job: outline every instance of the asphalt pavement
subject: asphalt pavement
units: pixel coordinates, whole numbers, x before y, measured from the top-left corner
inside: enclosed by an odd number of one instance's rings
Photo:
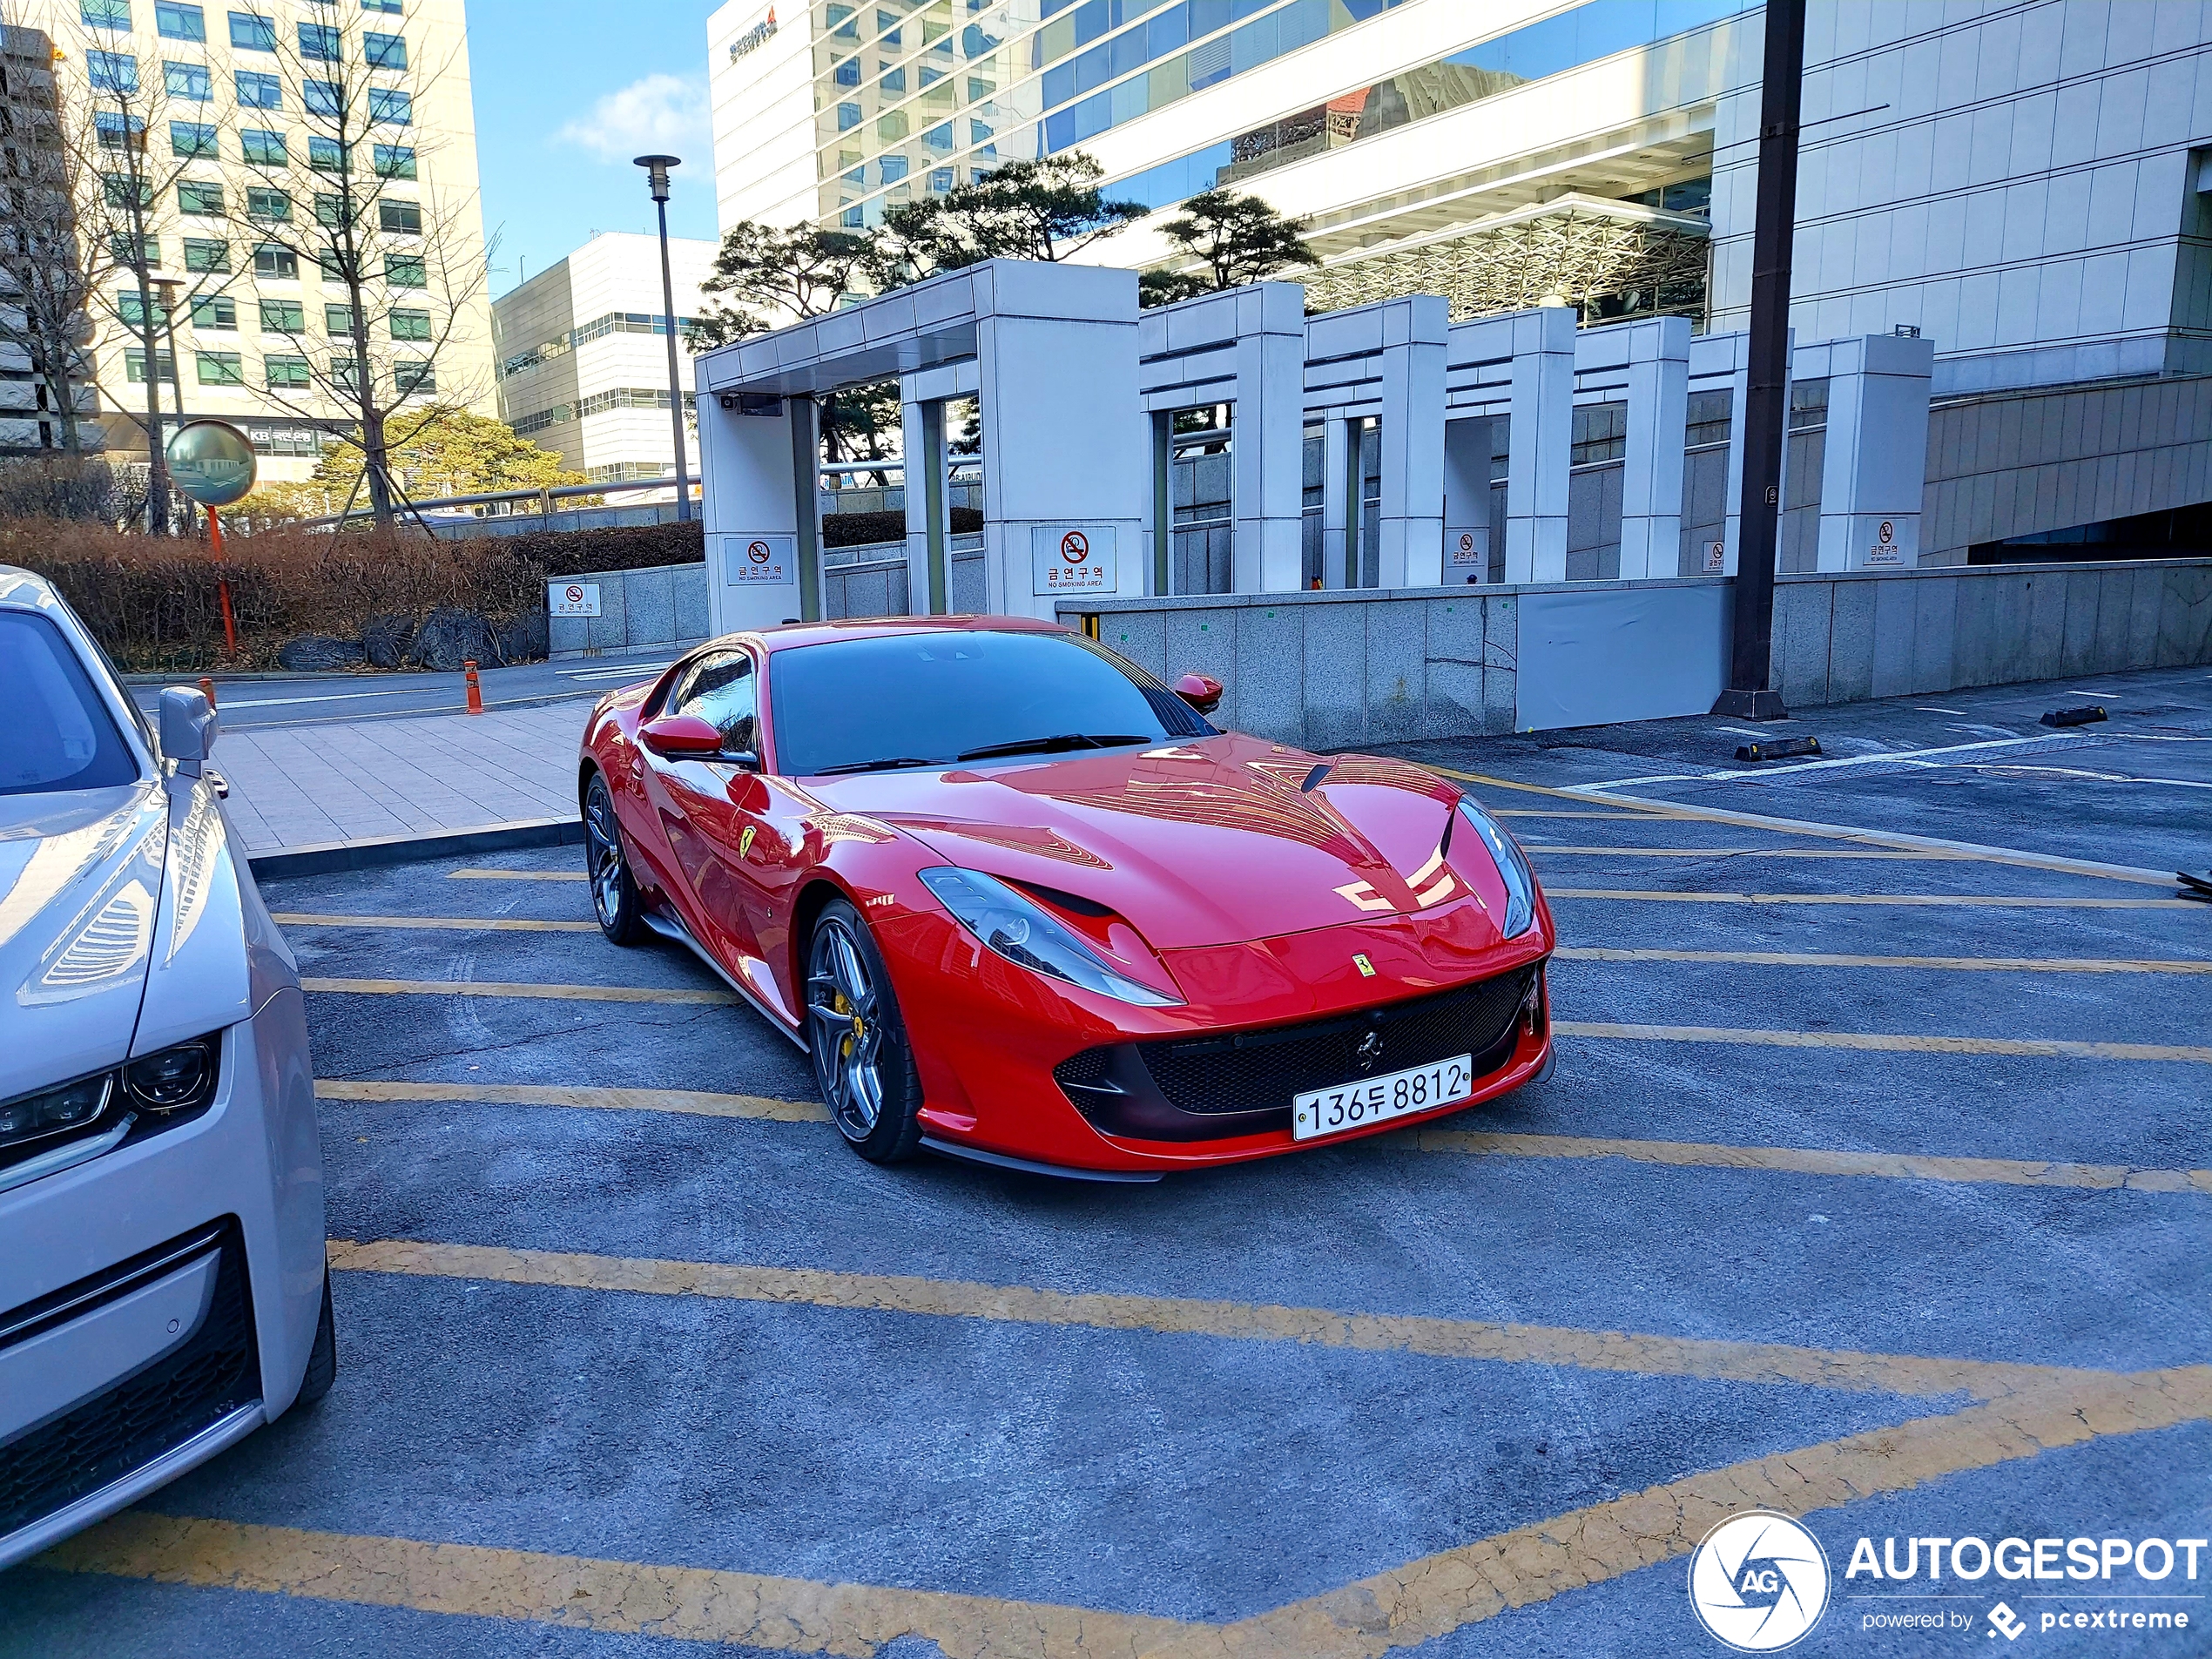
[[[1795,1653],[1989,1651],[2000,1597],[2027,1621],[2036,1651],[2202,1654],[2212,1556],[2159,1582],[1845,1578],[1857,1539],[2212,1536],[2212,907],[2176,900],[2171,870],[2212,865],[2212,674],[2197,668],[1818,711],[1782,730],[1820,737],[1819,760],[1746,767],[1733,746],[1777,732],[1705,719],[1404,747],[1461,778],[1529,847],[1561,928],[1550,983],[1561,1058],[1551,1079],[1434,1126],[1144,1187],[1069,1184],[930,1159],[885,1170],[853,1157],[824,1119],[804,1056],[673,947],[616,950],[597,934],[574,851],[522,852],[265,884],[302,961],[322,1096],[341,1363],[334,1391],[81,1540],[0,1579],[0,1653],[32,1655],[669,1655],[698,1652],[981,1656],[1718,1656],[1685,1595],[1685,1552],[1724,1513],[1761,1503],[1805,1517],[1834,1573],[1832,1605]],[[2041,1615],[2107,1607],[2121,1593],[2188,1629],[2045,1631]],[[2054,733],[2036,717],[2095,692],[2107,722]],[[1958,1615],[1944,1635],[1869,1631],[1898,1609]]]
[[[295,677],[216,676],[218,705],[224,728],[233,730],[269,725],[304,725],[466,711],[465,675],[396,670],[388,672],[302,674]],[[488,709],[526,707],[572,699],[586,705],[613,687],[650,676],[676,658],[672,648],[651,651],[479,669],[480,692]],[[196,676],[164,680],[133,675],[131,691],[141,707],[152,714],[165,684],[197,685]]]

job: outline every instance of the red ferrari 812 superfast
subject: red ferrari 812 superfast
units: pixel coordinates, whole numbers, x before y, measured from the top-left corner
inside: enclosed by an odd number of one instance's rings
[[[801,624],[720,637],[596,707],[581,746],[579,787],[595,911],[617,945],[662,934],[690,946],[784,1035],[807,1049],[836,1126],[864,1157],[894,1162],[925,1148],[1014,1167],[1116,1180],[1261,1157],[1432,1117],[1511,1090],[1549,1067],[1545,968],[1555,936],[1543,896],[1515,840],[1453,782],[1393,758],[1313,754],[1211,725],[1221,687],[1197,675],[1170,689],[1089,637],[1039,620],[961,617]]]

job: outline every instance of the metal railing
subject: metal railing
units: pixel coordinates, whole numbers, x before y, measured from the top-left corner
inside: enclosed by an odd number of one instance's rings
[[[395,509],[402,516],[436,509],[492,504],[505,502],[536,501],[541,515],[550,516],[555,500],[646,489],[675,490],[673,476],[658,479],[621,481],[482,493],[406,502]],[[345,513],[301,521],[303,529],[334,527],[355,519],[374,517],[373,509],[360,507]],[[694,500],[703,499],[703,481],[693,479],[688,492]]]

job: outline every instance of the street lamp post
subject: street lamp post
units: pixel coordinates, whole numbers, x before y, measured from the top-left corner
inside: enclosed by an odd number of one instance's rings
[[[178,353],[176,332],[176,312],[179,298],[179,283],[173,278],[157,277],[152,280],[162,316],[170,353],[171,382],[178,428],[181,428],[185,418],[181,389],[181,368]],[[155,352],[151,375],[158,390],[159,376],[158,352]],[[191,500],[185,497],[185,530],[191,529]]]
[[[650,155],[636,158],[634,164],[647,169],[651,196],[657,206],[667,339],[667,352],[679,522],[690,522],[692,518],[685,454],[685,430],[682,400],[683,396],[665,211],[670,192],[670,169],[680,164],[680,158],[668,155]]]

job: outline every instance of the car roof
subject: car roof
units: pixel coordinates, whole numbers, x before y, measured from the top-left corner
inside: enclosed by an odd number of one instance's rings
[[[20,610],[33,610],[51,612],[59,609],[59,595],[49,580],[33,572],[17,567],[0,563],[0,607]]]
[[[1015,616],[969,615],[934,617],[887,617],[788,624],[728,636],[752,639],[770,652],[848,639],[889,637],[933,633],[989,631],[1067,634],[1073,631],[1054,621]]]

